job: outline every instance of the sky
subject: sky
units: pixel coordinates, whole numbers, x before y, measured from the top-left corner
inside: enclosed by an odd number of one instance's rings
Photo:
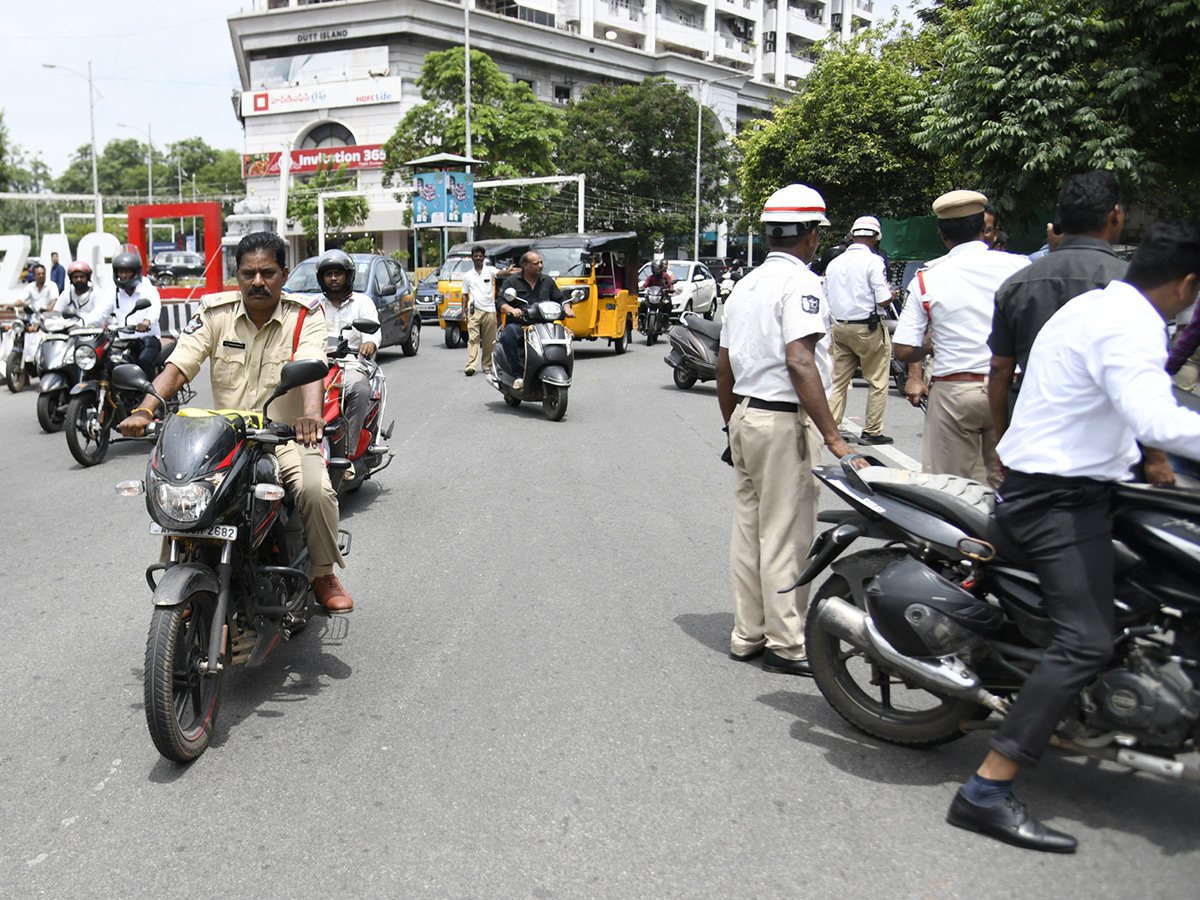
[[[110,0],[100,3],[89,0],[42,0],[36,3],[0,0],[0,31],[6,38],[0,60],[0,103],[10,140],[31,156],[39,153],[55,177],[62,174],[77,148],[90,142],[88,109],[87,64],[91,57],[95,100],[96,143],[101,153],[109,140],[133,138],[145,143],[148,124],[156,147],[197,135],[216,148],[243,151],[243,133],[230,101],[231,92],[240,86],[226,17],[253,9],[251,0]],[[62,69],[43,69],[43,62],[74,69],[82,78]]]
[[[230,101],[231,91],[240,88],[226,17],[253,9],[252,0],[109,0],[100,3],[93,0],[0,0],[0,31],[6,38],[0,60],[0,103],[10,140],[29,155],[40,155],[55,177],[63,173],[77,148],[89,142],[87,63],[91,58],[95,100],[96,140],[100,153],[111,139],[131,138],[145,142],[148,125],[156,147],[197,135],[216,148],[243,151],[243,132]],[[907,18],[920,0],[906,0],[900,4]],[[42,67],[45,62],[71,68],[80,74]],[[890,4],[875,3],[882,16]]]

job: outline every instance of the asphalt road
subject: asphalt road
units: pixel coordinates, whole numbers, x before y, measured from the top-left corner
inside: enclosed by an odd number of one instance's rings
[[[0,897],[192,898],[205,895],[262,898],[1023,898],[1061,896],[1195,898],[1200,880],[1200,795],[1192,788],[1053,752],[1019,784],[1035,811],[1082,840],[1077,856],[1051,857],[1013,849],[943,824],[952,794],[987,749],[979,734],[927,752],[899,749],[866,738],[841,722],[811,682],[729,660],[728,540],[732,494],[713,384],[675,389],[661,349],[639,343],[619,358],[602,344],[581,344],[566,420],[550,424],[537,408],[508,409],[483,378],[462,376],[464,357],[429,330],[417,358],[385,353],[398,460],[342,506],[355,540],[343,579],[357,601],[353,616],[317,622],[254,671],[230,671],[213,746],[185,768],[161,760],[147,736],[142,700],[142,664],[150,611],[143,568],[158,555],[142,501],[116,497],[112,485],[144,474],[145,445],[116,445],[104,465],[83,470],[70,459],[63,436],[39,433],[33,392],[0,395],[0,493],[4,515],[0,729]],[[893,395],[885,425],[901,452],[919,458],[920,414]],[[862,416],[866,396],[859,387],[849,410]]]

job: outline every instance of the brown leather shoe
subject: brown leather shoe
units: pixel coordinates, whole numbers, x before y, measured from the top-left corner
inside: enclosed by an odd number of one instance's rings
[[[330,574],[313,579],[312,588],[316,596],[318,603],[332,614],[344,614],[352,612],[354,607],[352,599],[343,587],[336,575]]]

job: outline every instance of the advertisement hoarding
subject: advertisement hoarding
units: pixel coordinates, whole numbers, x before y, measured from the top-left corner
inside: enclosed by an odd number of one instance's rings
[[[354,107],[399,102],[401,98],[402,77],[385,77],[359,80],[261,90],[243,91],[241,95],[241,115],[253,116],[322,109]]]
[[[323,166],[334,167],[344,165],[346,169],[365,169],[382,168],[384,161],[384,145],[357,145],[355,146],[331,147],[292,151],[289,170],[293,174],[311,174]],[[282,152],[243,154],[243,177],[279,175]]]
[[[475,215],[473,174],[460,172],[434,172],[415,176],[413,203],[413,221],[415,227],[469,227],[474,225]]]

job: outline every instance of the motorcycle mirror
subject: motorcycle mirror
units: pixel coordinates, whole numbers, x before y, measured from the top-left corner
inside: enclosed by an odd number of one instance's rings
[[[271,402],[296,387],[323,379],[329,370],[328,364],[322,360],[305,359],[293,361],[285,364],[281,370],[279,383],[266,403],[263,408],[264,418],[268,418],[266,412]]]
[[[380,323],[363,318],[354,319],[352,323],[353,328],[363,333],[370,334],[377,332],[380,328]]]
[[[125,318],[126,325],[128,323],[130,318],[139,311],[149,308],[151,304],[150,300],[144,297],[137,300],[133,308]]]
[[[123,364],[115,367],[112,376],[112,382],[118,389],[139,391],[143,393],[152,393],[152,385],[146,378],[144,372],[138,365],[130,364]]]
[[[503,295],[502,294],[504,300],[511,303],[517,296],[516,289],[511,287],[504,290]]]

